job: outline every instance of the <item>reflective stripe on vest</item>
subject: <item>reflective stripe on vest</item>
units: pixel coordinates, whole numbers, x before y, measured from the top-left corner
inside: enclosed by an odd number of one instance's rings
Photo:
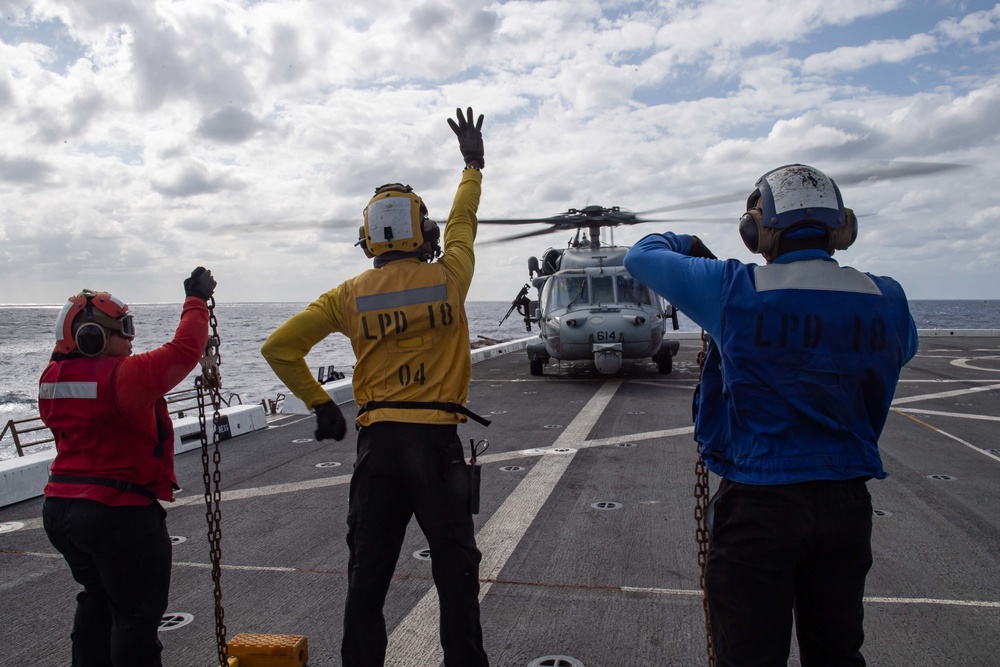
[[[359,296],[355,300],[358,313],[368,312],[376,310],[402,307],[406,306],[448,300],[447,285],[442,284],[387,293]]]
[[[64,398],[87,399],[97,399],[97,382],[41,382],[39,386],[39,398],[44,399],[59,399]]]
[[[881,290],[870,277],[849,267],[841,267],[834,262],[820,259],[816,260],[794,262],[787,264],[773,264],[757,267],[755,273],[755,284],[758,293],[769,291],[789,289],[850,292],[863,294],[882,295]]]

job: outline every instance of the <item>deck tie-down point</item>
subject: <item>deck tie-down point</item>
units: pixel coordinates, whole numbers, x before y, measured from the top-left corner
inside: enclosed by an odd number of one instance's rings
[[[551,655],[549,656],[543,656],[535,659],[530,662],[527,667],[585,667],[582,662],[569,656],[561,655]]]

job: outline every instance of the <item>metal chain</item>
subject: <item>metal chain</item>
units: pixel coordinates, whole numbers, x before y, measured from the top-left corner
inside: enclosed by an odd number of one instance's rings
[[[208,301],[210,332],[204,355],[201,360],[202,374],[195,379],[197,394],[205,493],[206,513],[214,589],[215,611],[215,630],[220,667],[228,666],[228,652],[221,586],[221,485],[219,434],[222,384],[220,366],[222,362],[219,350],[220,341],[214,309],[215,305],[214,297],[210,297]],[[205,390],[210,393],[213,407],[213,417],[214,473],[210,471],[207,423],[205,412]]]
[[[702,591],[702,602],[705,621],[707,664],[711,667],[715,667],[716,661],[712,639],[711,621],[705,583],[705,579],[709,542],[709,530],[707,518],[707,513],[710,496],[710,490],[708,470],[698,450],[695,468],[696,480],[694,490],[695,503],[694,514],[696,521],[696,541],[698,546],[699,584]],[[697,357],[699,373],[703,370],[708,350],[708,334],[703,330],[701,336],[703,346]],[[696,447],[700,447],[696,440]]]

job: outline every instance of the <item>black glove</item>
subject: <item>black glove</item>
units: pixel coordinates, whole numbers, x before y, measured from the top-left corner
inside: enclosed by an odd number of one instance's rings
[[[184,287],[186,296],[196,296],[206,301],[213,296],[215,288],[217,284],[212,275],[211,271],[198,266],[184,282]]]
[[[448,118],[448,123],[458,138],[461,152],[466,163],[477,162],[480,168],[484,167],[484,149],[481,129],[484,118],[481,113],[477,121],[473,126],[473,111],[470,106],[467,110],[467,118],[463,117],[462,110],[456,108],[458,123]]]
[[[697,236],[691,236],[691,246],[687,256],[712,259],[718,259]]]
[[[339,408],[333,400],[318,404],[313,407],[317,418],[317,428],[315,431],[315,438],[319,441],[326,439],[332,439],[338,441],[342,440],[346,433],[346,422]]]

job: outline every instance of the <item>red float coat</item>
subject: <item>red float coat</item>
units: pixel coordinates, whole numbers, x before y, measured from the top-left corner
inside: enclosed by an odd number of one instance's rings
[[[174,433],[164,395],[180,383],[198,364],[204,352],[208,336],[208,310],[204,299],[189,296],[184,303],[180,321],[173,340],[154,350],[128,357],[80,357],[50,362],[42,375],[39,392],[40,417],[54,435],[57,452],[50,471],[52,475],[83,476],[127,481],[148,488],[160,499],[170,501],[177,486],[174,470]],[[96,484],[49,482],[43,491],[46,497],[83,498],[114,506],[151,504],[148,496]]]

